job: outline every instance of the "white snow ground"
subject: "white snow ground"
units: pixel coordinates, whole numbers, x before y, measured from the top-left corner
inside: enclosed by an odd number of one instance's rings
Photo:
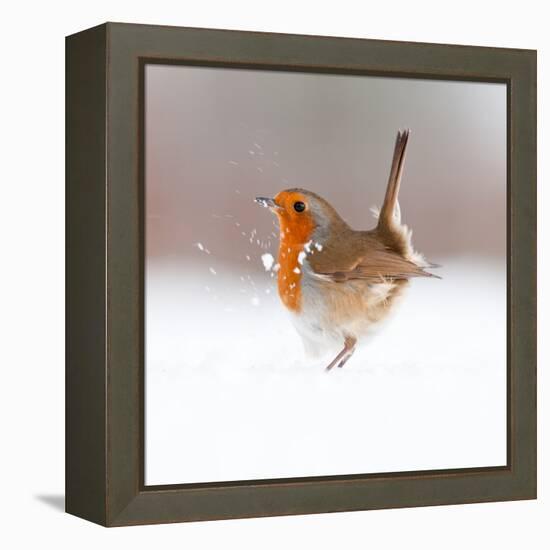
[[[274,282],[269,273],[257,273],[249,278],[230,266],[214,265],[216,276],[209,270],[210,264],[168,264],[149,264],[147,271],[146,362],[146,478],[147,485],[218,481],[504,465],[506,461],[506,308],[504,267],[469,258],[448,260],[439,272],[444,280],[415,280],[395,315],[372,340],[360,348],[344,368],[324,372],[329,357],[318,360],[305,359],[299,339],[276,296]]]

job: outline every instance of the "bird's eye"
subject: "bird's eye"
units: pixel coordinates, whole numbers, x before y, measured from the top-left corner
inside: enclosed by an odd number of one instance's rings
[[[302,212],[305,210],[306,206],[304,202],[300,201],[296,201],[293,206],[296,212]]]

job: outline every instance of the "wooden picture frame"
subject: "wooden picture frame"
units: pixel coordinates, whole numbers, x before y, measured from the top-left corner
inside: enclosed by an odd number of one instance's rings
[[[107,23],[66,38],[67,159],[66,168],[67,231],[66,480],[66,511],[102,525],[111,526],[481,502],[536,498],[536,51],[185,28]],[[508,338],[507,361],[507,466],[480,468],[158,486],[144,486],[144,390],[143,251],[144,229],[143,200],[143,67],[149,62],[278,70],[506,83],[508,104],[507,146]]]

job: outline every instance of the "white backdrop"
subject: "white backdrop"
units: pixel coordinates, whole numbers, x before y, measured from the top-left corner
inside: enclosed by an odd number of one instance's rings
[[[64,272],[63,261],[64,36],[107,20],[388,39],[531,48],[539,49],[539,101],[549,93],[549,44],[543,8],[536,1],[509,4],[501,1],[448,3],[398,0],[391,3],[345,2],[332,3],[282,1],[266,4],[248,1],[184,3],[99,0],[91,4],[22,2],[4,6],[3,55],[2,102],[2,214],[0,218],[2,241],[2,362],[4,377],[0,407],[2,422],[2,451],[0,459],[4,475],[2,487],[0,544],[8,548],[32,547],[97,548],[184,546],[191,548],[279,548],[283,547],[356,548],[546,548],[550,535],[546,525],[550,509],[545,461],[548,439],[542,435],[548,424],[547,387],[539,392],[540,481],[538,501],[487,504],[159,526],[106,530],[62,513],[63,491]],[[542,209],[549,210],[548,192],[539,192],[540,241],[539,281],[550,281],[549,259],[541,254],[550,245],[549,223],[540,217]],[[548,152],[549,113],[547,100],[539,109],[539,190],[549,167]],[[540,334],[548,334],[550,302],[547,283],[539,292]],[[540,338],[539,388],[546,386],[547,378],[544,368],[550,358],[548,339]]]

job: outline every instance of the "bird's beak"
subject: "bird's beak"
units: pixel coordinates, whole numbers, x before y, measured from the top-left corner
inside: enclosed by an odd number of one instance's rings
[[[266,208],[275,209],[279,209],[280,207],[278,206],[273,198],[259,197],[255,197],[255,202]]]

